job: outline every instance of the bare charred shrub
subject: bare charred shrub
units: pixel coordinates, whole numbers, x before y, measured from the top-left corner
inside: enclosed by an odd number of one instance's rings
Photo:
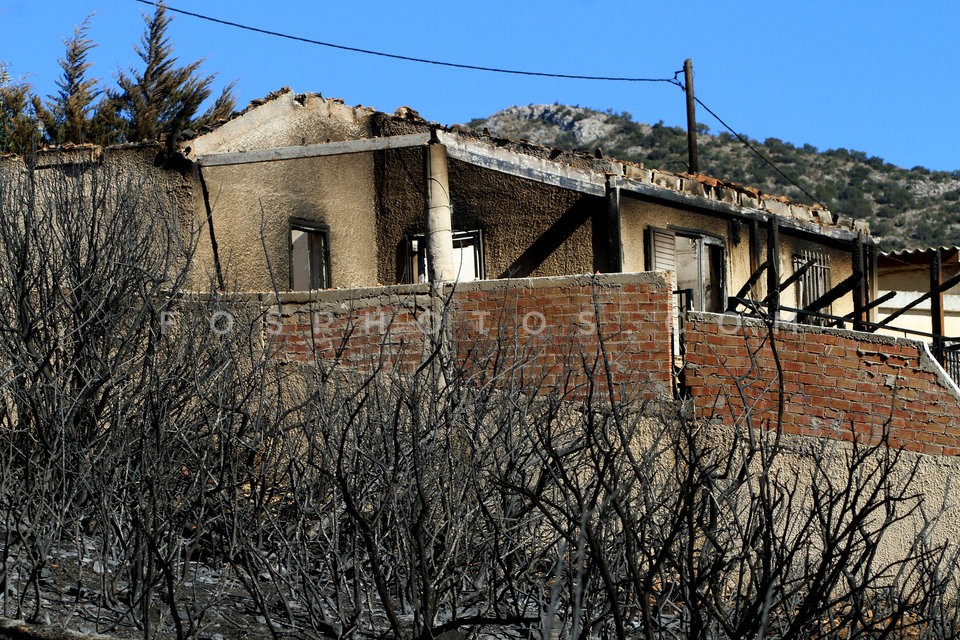
[[[382,337],[384,351],[359,370],[335,358],[306,368],[307,392],[285,419],[283,447],[276,445],[249,484],[268,487],[271,498],[250,511],[248,535],[240,533],[246,587],[278,630],[319,637],[431,638],[453,631],[487,637],[648,637],[745,638],[956,637],[954,548],[933,540],[937,510],[912,488],[918,463],[889,446],[884,436],[847,442],[790,437],[750,415],[736,428],[678,413],[669,404],[651,403],[637,390],[612,385],[604,355],[590,359],[570,340],[567,384],[556,386],[539,356],[544,345],[503,333],[492,347],[488,341],[433,341],[421,366],[405,370],[386,354],[395,344],[388,329]]]
[[[207,319],[222,309],[216,297],[183,297],[197,232],[169,214],[178,209],[164,188],[142,182],[142,176],[94,164],[64,165],[38,170],[6,164],[0,189],[0,247],[6,259],[0,265],[0,360],[2,367],[0,523],[0,602],[3,614],[73,624],[72,618],[100,631],[133,625],[147,638],[175,631],[179,638],[194,634],[204,613],[182,590],[195,547],[217,520],[210,510],[211,494],[238,491],[233,474],[248,442],[244,431],[258,418],[251,414],[250,394],[260,390],[261,344],[259,319],[228,333],[212,331]],[[232,304],[230,318],[240,317]]]
[[[874,432],[860,433],[836,420],[833,439],[784,435],[782,421],[785,392],[774,323],[766,317],[764,331],[753,337],[744,331],[745,351],[751,354],[751,364],[741,375],[729,374],[740,404],[725,399],[679,441],[675,449],[687,460],[683,467],[703,475],[694,482],[680,483],[681,493],[688,495],[686,532],[677,568],[689,613],[688,635],[698,637],[850,638],[855,637],[957,637],[956,549],[937,522],[947,509],[946,501],[927,500],[916,486],[923,459],[890,446],[888,423],[880,415]],[[756,389],[775,389],[776,405],[772,412],[763,410]],[[759,363],[765,350],[774,367]],[[729,414],[731,406],[750,408]]]
[[[463,331],[453,295],[396,300],[398,318],[406,303],[433,311],[431,330],[411,333],[387,322],[367,362],[351,357],[351,339],[362,327],[346,327],[342,342],[306,361],[286,357],[275,341],[262,297],[195,291],[189,268],[198,232],[168,214],[176,208],[165,191],[102,166],[34,171],[14,166],[0,181],[0,481],[0,613],[78,629],[156,637],[439,638],[957,638],[957,545],[946,544],[938,518],[945,505],[927,500],[917,487],[920,459],[889,447],[881,421],[875,434],[852,434],[844,441],[787,436],[777,421],[750,410],[733,418],[661,398],[637,383],[616,382],[617,337],[600,332],[583,335],[566,326],[530,336],[506,303],[492,334]],[[757,366],[733,382],[744,395],[752,384],[779,386]]]

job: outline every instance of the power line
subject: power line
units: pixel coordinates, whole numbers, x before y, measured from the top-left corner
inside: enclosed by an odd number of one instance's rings
[[[305,43],[341,50],[399,60],[461,69],[517,75],[580,80],[644,83],[658,83],[679,84],[675,78],[647,78],[564,74],[532,71],[499,68],[448,62],[371,50],[302,37],[242,24],[172,7],[162,2],[156,2],[149,0],[135,0],[136,2],[155,7],[162,5],[169,11],[207,21],[248,31]]]
[[[778,167],[773,161],[769,159],[743,136],[737,132],[696,96],[695,101],[741,142],[764,162],[776,171],[777,173],[807,196],[813,202],[825,206],[820,200],[811,194],[803,187]]]
[[[667,83],[684,89],[684,85],[677,77],[682,71],[677,71],[672,78],[648,78],[609,76],[598,76],[554,73],[500,68],[449,62],[390,53],[328,42],[255,27],[213,17],[173,7],[163,2],[156,2],[152,0],[134,0],[139,3],[154,7],[163,5],[166,10],[218,24],[265,35],[346,51],[404,61],[477,71],[527,76],[566,79],[597,81],[645,83]],[[695,101],[741,142],[782,177],[808,197],[811,201],[823,204],[757,149],[744,137],[736,131],[698,98],[694,97]]]

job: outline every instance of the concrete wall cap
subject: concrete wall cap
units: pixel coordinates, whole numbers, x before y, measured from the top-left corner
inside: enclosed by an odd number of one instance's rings
[[[388,305],[393,304],[413,296],[430,296],[432,288],[430,284],[409,284],[349,289],[337,289],[312,291],[264,292],[238,292],[215,296],[231,302],[247,301],[273,305],[307,305],[314,304],[325,305],[363,301],[375,301]],[[432,289],[434,293],[447,296],[453,293],[468,293],[472,291],[501,291],[520,288],[532,289],[577,286],[620,287],[630,285],[647,285],[662,289],[669,286],[666,274],[659,272],[635,272],[630,273],[588,274],[509,279],[480,280],[467,283],[451,283]],[[197,300],[215,299],[210,294],[197,292],[187,296]]]

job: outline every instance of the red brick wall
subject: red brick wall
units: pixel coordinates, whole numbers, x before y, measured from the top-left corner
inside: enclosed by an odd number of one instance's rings
[[[460,375],[468,376],[481,384],[492,382],[536,390],[582,394],[592,383],[605,389],[609,378],[620,393],[647,398],[671,396],[670,287],[659,274],[614,274],[487,281],[460,285],[443,293],[448,303],[430,297],[426,286],[406,286],[287,295],[281,303],[281,313],[267,322],[278,355],[292,360],[333,362],[336,357],[347,366],[363,369],[376,365],[409,369],[421,364],[441,335],[444,352]]]
[[[366,371],[383,365],[388,371],[397,368],[412,370],[421,362],[424,350],[424,333],[420,328],[420,322],[429,323],[423,314],[430,309],[427,295],[417,295],[413,287],[399,288],[395,291],[362,289],[339,292],[321,293],[311,296],[301,293],[281,294],[282,302],[278,312],[275,307],[266,318],[266,336],[271,341],[275,355],[291,361],[336,363]]]
[[[670,289],[659,276],[644,275],[529,279],[498,281],[496,285],[458,291],[453,301],[452,343],[460,359],[471,363],[478,376],[490,378],[515,369],[519,376],[516,382],[538,388],[583,394],[592,384],[606,390],[609,381],[619,392],[646,397],[669,397],[671,385]]]
[[[783,429],[789,433],[849,439],[851,424],[859,434],[875,434],[887,423],[892,444],[910,450],[935,454],[960,455],[960,396],[919,342],[860,333],[783,324],[772,334],[781,365],[785,404]],[[754,324],[738,328],[737,317],[695,313],[684,328],[687,353],[686,380],[700,415],[721,417],[728,423],[743,422],[749,406],[756,424],[772,424],[776,420],[779,380],[767,330]]]

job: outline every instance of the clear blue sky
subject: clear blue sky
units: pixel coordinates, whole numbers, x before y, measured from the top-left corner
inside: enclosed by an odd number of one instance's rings
[[[619,4],[594,0],[446,2],[423,0],[350,2],[210,0],[168,0],[169,6],[280,32],[362,48],[477,65],[571,74],[667,78],[693,58],[697,96],[740,132],[761,140],[771,137],[824,149],[842,147],[860,150],[907,168],[919,165],[942,170],[960,169],[960,3],[887,1],[703,2],[671,3],[622,0]],[[205,57],[205,71],[219,73],[218,82],[236,81],[240,105],[285,85],[388,111],[408,104],[428,119],[445,124],[462,123],[514,104],[564,103],[629,112],[639,121],[684,124],[683,93],[669,84],[641,84],[539,79],[442,68],[374,57],[279,39],[174,14],[171,33],[177,55],[184,61]],[[0,59],[11,63],[11,74],[28,80],[44,95],[53,92],[64,39],[89,14],[94,13],[90,35],[100,45],[93,55],[93,75],[111,82],[118,68],[136,64],[132,46],[142,34],[141,13],[152,9],[133,0],[0,0]],[[700,110],[698,120],[717,132],[721,126]]]

